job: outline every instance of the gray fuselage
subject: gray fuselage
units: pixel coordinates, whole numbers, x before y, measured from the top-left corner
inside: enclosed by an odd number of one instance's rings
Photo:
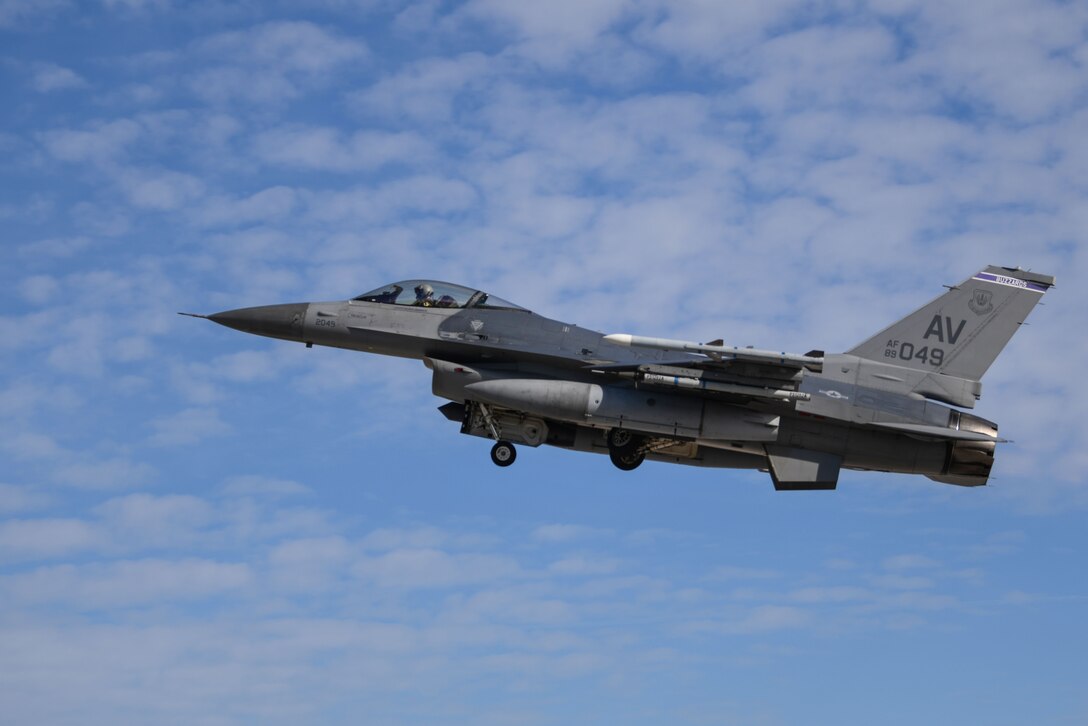
[[[424,360],[435,372],[434,393],[462,405],[478,399],[511,422],[505,430],[514,431],[528,417],[550,431],[547,439],[514,438],[521,443],[544,443],[607,454],[607,432],[617,428],[631,431],[658,443],[646,453],[653,459],[693,465],[744,468],[768,468],[770,457],[800,452],[820,466],[821,457],[847,468],[923,474],[953,483],[981,483],[962,477],[988,473],[988,466],[953,470],[955,450],[969,444],[878,427],[883,424],[950,428],[960,413],[919,395],[898,393],[867,369],[876,364],[848,355],[827,356],[822,372],[803,371],[792,387],[807,399],[779,400],[648,383],[638,370],[664,363],[672,367],[699,364],[702,357],[684,351],[630,348],[607,342],[601,333],[547,318],[523,309],[426,307],[351,300],[248,308],[216,314],[211,319],[237,329],[297,342]],[[456,379],[464,375],[463,366],[473,371],[475,388],[468,392]],[[782,488],[831,488],[817,485]]]

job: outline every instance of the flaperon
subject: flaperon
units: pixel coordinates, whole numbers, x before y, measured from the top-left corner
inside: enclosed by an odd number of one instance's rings
[[[502,467],[515,461],[515,444],[536,447],[543,444],[607,454],[619,469],[634,469],[646,459],[699,466],[768,469],[777,489],[834,489],[841,468],[922,474],[938,482],[970,486],[986,484],[998,442],[998,425],[959,409],[972,408],[981,394],[981,377],[1054,281],[1052,276],[992,265],[844,354],[811,351],[803,355],[728,346],[720,340],[705,344],[624,334],[608,335],[549,319],[487,293],[440,281],[416,280],[393,283],[346,301],[274,305],[219,312],[206,318],[237,330],[298,342],[421,359],[433,373],[433,394],[449,400],[439,411],[461,425],[461,432],[495,440],[490,457]]]

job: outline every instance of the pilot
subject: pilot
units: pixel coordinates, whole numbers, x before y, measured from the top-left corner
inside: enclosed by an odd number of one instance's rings
[[[414,288],[416,298],[413,304],[414,306],[429,307],[435,306],[434,293],[432,286],[426,283],[421,283]]]

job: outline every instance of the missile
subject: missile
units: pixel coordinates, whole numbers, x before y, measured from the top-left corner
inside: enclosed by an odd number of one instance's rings
[[[727,360],[749,361],[795,368],[807,367],[817,371],[822,370],[823,358],[782,352],[730,346],[705,344],[679,340],[624,334],[610,334],[603,337],[606,342],[625,347],[640,347],[691,352],[704,355],[716,361]]]
[[[809,393],[792,390],[767,388],[707,380],[682,376],[671,376],[648,373],[641,375],[641,380],[648,384],[684,388],[697,389],[762,398],[776,399],[782,401],[807,401],[812,398]]]

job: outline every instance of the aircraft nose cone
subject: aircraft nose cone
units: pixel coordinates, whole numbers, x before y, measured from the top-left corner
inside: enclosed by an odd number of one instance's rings
[[[208,319],[225,326],[245,332],[271,337],[297,341],[302,339],[304,321],[309,303],[294,303],[243,308],[225,311],[209,315]]]

